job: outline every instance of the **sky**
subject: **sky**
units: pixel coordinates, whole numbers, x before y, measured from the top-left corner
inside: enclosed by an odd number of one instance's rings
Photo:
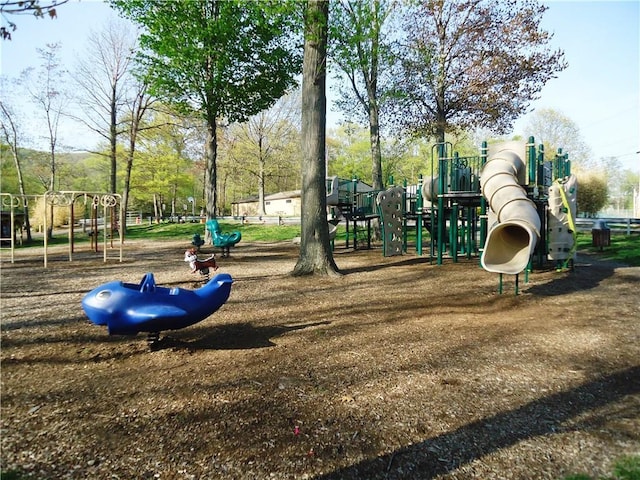
[[[543,2],[548,8],[543,18],[542,27],[553,34],[552,46],[563,50],[569,66],[546,84],[541,93],[540,99],[531,103],[534,109],[548,108],[561,112],[577,124],[583,138],[597,159],[605,157],[617,157],[624,167],[640,174],[640,0],[635,0],[621,1],[551,1]],[[516,122],[514,131],[526,137],[530,135],[524,130],[530,119],[526,116]]]
[[[608,1],[566,1],[548,0],[543,2],[548,8],[543,18],[542,27],[554,34],[550,47],[563,49],[569,66],[546,84],[537,100],[532,103],[531,110],[548,108],[558,111],[576,123],[581,135],[596,159],[616,156],[625,168],[640,173],[640,0]],[[75,57],[83,52],[84,44],[91,31],[99,31],[113,13],[106,4],[95,0],[73,0],[58,8],[58,17],[54,19],[36,19],[29,15],[12,16],[18,28],[12,35],[12,41],[0,41],[0,74],[15,78],[26,68],[40,65],[36,48],[45,48],[46,44],[59,42],[61,46],[60,57],[66,68],[72,69]],[[60,132],[66,144],[72,143],[78,148],[89,148],[93,146],[91,137],[82,135],[77,126],[68,124]],[[530,134],[525,130],[530,118],[526,114],[515,123],[513,133],[527,138]],[[331,94],[329,97],[328,119],[330,123],[339,121],[340,116],[331,111]]]

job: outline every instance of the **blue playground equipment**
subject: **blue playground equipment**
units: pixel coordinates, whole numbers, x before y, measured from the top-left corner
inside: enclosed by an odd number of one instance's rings
[[[140,332],[147,332],[150,345],[158,341],[161,331],[182,329],[203,320],[218,310],[228,299],[233,281],[230,275],[225,273],[217,275],[201,288],[196,290],[161,287],[157,286],[152,273],[146,273],[139,284],[125,283],[121,281],[112,281],[99,286],[86,294],[82,301],[82,306],[87,316],[95,325],[107,325],[109,335],[134,335]]]
[[[236,245],[241,239],[241,231],[227,232],[222,232],[218,220],[212,219],[206,222],[206,227],[209,231],[211,233],[213,245],[222,249],[222,256],[230,256],[230,248]]]

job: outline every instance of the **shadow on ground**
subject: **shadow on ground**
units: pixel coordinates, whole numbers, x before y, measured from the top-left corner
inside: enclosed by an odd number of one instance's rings
[[[539,399],[512,410],[466,425],[456,430],[363,462],[337,470],[329,474],[317,477],[317,480],[331,480],[344,478],[399,479],[417,478],[424,480],[452,472],[465,465],[501,449],[514,445],[523,440],[539,436],[552,435],[567,429],[564,423],[580,415],[619,401],[627,396],[640,394],[640,366],[634,366],[584,384],[573,389]],[[640,406],[636,403],[634,407],[624,410],[625,417],[637,419],[640,415]]]
[[[260,327],[256,327],[249,323],[234,324],[215,327],[203,336],[194,340],[184,340],[168,336],[163,337],[151,347],[154,351],[166,349],[195,351],[202,350],[231,350],[265,348],[275,346],[271,340],[290,332],[322,325],[329,325],[330,321],[324,321],[304,324],[288,325],[276,325]]]

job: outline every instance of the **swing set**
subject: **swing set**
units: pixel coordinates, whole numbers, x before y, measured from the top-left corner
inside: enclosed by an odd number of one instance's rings
[[[48,234],[49,224],[48,213],[55,207],[60,208],[69,207],[68,236],[68,259],[72,262],[75,249],[76,205],[80,204],[84,210],[84,217],[80,222],[84,231],[88,230],[90,241],[90,250],[96,253],[100,253],[100,243],[102,243],[103,261],[107,263],[109,250],[118,249],[118,261],[122,263],[122,248],[124,240],[124,233],[118,222],[123,219],[121,198],[120,194],[80,191],[50,191],[42,195],[24,195],[5,193],[0,193],[0,209],[2,213],[2,248],[10,249],[11,263],[14,263],[16,243],[22,244],[22,234],[24,227],[24,221],[31,207],[39,201],[44,202],[45,210],[42,227],[44,234],[44,267],[47,268],[49,241]],[[20,242],[16,232],[20,232]],[[102,233],[102,241],[100,241],[100,233]],[[85,218],[89,212],[89,218]]]

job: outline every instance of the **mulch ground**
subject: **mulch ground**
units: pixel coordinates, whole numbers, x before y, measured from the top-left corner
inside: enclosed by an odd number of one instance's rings
[[[413,254],[384,258],[380,250],[335,250],[336,262],[344,274],[337,278],[291,276],[299,248],[289,243],[239,244],[230,258],[218,258],[220,270],[235,278],[229,301],[215,314],[192,327],[164,333],[158,347],[150,351],[143,333],[134,337],[108,336],[105,328],[89,323],[80,304],[86,292],[112,279],[138,283],[146,272],[153,272],[159,286],[198,287],[183,258],[184,242],[126,242],[123,262],[79,250],[68,263],[65,249],[51,250],[47,270],[40,249],[19,250],[14,264],[3,250],[1,268],[1,469],[27,478],[120,479],[558,479],[567,474],[607,475],[620,457],[640,453],[640,269],[605,262],[580,254],[572,271],[559,272],[547,267],[535,270],[514,296],[514,277],[505,277],[504,294],[498,294],[498,276],[481,270],[476,259],[439,264]]]

